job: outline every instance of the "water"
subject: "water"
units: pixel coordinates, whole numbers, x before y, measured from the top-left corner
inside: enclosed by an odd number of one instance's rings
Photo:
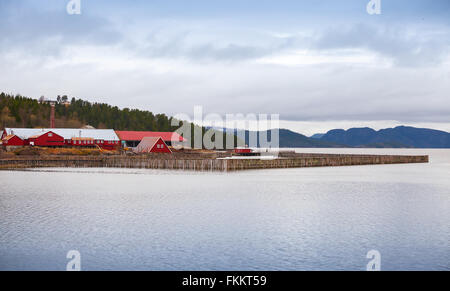
[[[430,150],[302,149],[303,152],[402,154],[431,154],[431,164],[420,164],[262,170],[232,173],[214,173],[121,169],[44,169],[25,171],[0,171],[0,270],[65,270],[67,262],[66,255],[69,250],[79,250],[83,270],[365,270],[368,260],[365,255],[373,248],[381,253],[381,269],[386,270],[450,270],[450,150]]]

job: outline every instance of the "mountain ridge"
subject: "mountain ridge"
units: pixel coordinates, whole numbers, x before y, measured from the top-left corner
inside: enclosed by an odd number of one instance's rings
[[[381,129],[377,131],[369,127],[344,129],[333,129],[324,134],[318,134],[308,137],[302,134],[288,129],[279,128],[279,146],[282,148],[336,148],[340,147],[347,148],[450,148],[450,133],[438,130],[425,128],[417,128],[409,126],[396,126],[398,127]],[[245,135],[245,142],[248,146],[250,133],[256,133],[258,138],[262,132],[234,129],[235,136],[240,132],[244,131]],[[271,130],[266,131],[269,142],[271,137]],[[226,130],[232,133],[233,129]],[[261,147],[258,141],[258,147]]]
[[[425,128],[419,128],[408,126],[396,126],[398,127],[381,129],[377,131],[371,128],[366,127],[360,128],[351,128],[347,130],[339,129],[334,129],[329,131],[319,139],[325,141],[345,144],[352,147],[373,147],[376,145],[375,147],[391,147],[414,148],[450,148],[450,133],[438,130]]]

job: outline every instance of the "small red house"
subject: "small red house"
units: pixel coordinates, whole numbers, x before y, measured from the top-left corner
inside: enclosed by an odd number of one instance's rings
[[[252,149],[248,148],[235,148],[234,151],[236,154],[240,154],[244,155],[246,154],[250,154],[252,153]]]
[[[63,146],[65,145],[65,141],[63,137],[51,131],[38,135],[32,136],[28,139],[28,143],[33,146],[51,147],[54,146]]]
[[[163,140],[161,137],[144,137],[134,151],[137,153],[172,153],[172,152],[167,145]]]
[[[25,144],[24,140],[23,140],[19,137],[15,135],[7,135],[9,136],[5,136],[2,140],[3,145],[6,146],[24,146]]]

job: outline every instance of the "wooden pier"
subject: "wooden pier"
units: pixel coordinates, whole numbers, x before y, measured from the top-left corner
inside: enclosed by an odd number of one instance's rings
[[[292,157],[267,160],[268,159],[156,159],[143,156],[120,156],[90,157],[68,156],[46,157],[21,157],[5,159],[0,159],[0,169],[43,168],[53,167],[76,168],[128,168],[151,169],[186,170],[189,171],[218,171],[222,172],[258,169],[289,168],[320,167],[330,167],[364,165],[397,164],[416,163],[429,163],[429,156],[423,156],[378,155],[358,155],[310,154],[299,154]]]

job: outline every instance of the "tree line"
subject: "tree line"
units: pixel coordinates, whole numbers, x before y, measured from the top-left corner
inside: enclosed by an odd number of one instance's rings
[[[92,103],[81,99],[71,98],[70,101],[66,95],[56,97],[55,106],[55,123],[57,128],[78,128],[89,125],[99,129],[108,129],[138,131],[153,131],[172,132],[178,129],[178,126],[172,126],[172,118],[163,114],[155,114],[149,111],[125,108],[123,109],[103,103]],[[0,93],[0,124],[2,128],[9,127],[48,128],[50,123],[50,113],[51,107],[50,103],[46,101],[44,97],[37,99],[16,95]],[[192,133],[192,137],[195,126],[191,123]],[[202,127],[202,132],[205,133],[206,129]],[[226,139],[224,135],[224,144]]]
[[[126,108],[120,110],[117,106],[113,106],[103,103],[93,103],[80,99],[72,98],[69,103],[67,96],[57,96],[55,107],[56,126],[62,128],[74,127],[80,127],[85,125],[89,125],[99,129],[112,128],[118,130],[166,131],[173,131],[177,128],[171,126],[172,118],[162,114],[153,114],[152,112]],[[0,95],[0,111],[1,123],[3,127],[48,127],[50,116],[50,103],[45,101],[42,97],[38,100],[18,95],[13,95],[2,93]]]

